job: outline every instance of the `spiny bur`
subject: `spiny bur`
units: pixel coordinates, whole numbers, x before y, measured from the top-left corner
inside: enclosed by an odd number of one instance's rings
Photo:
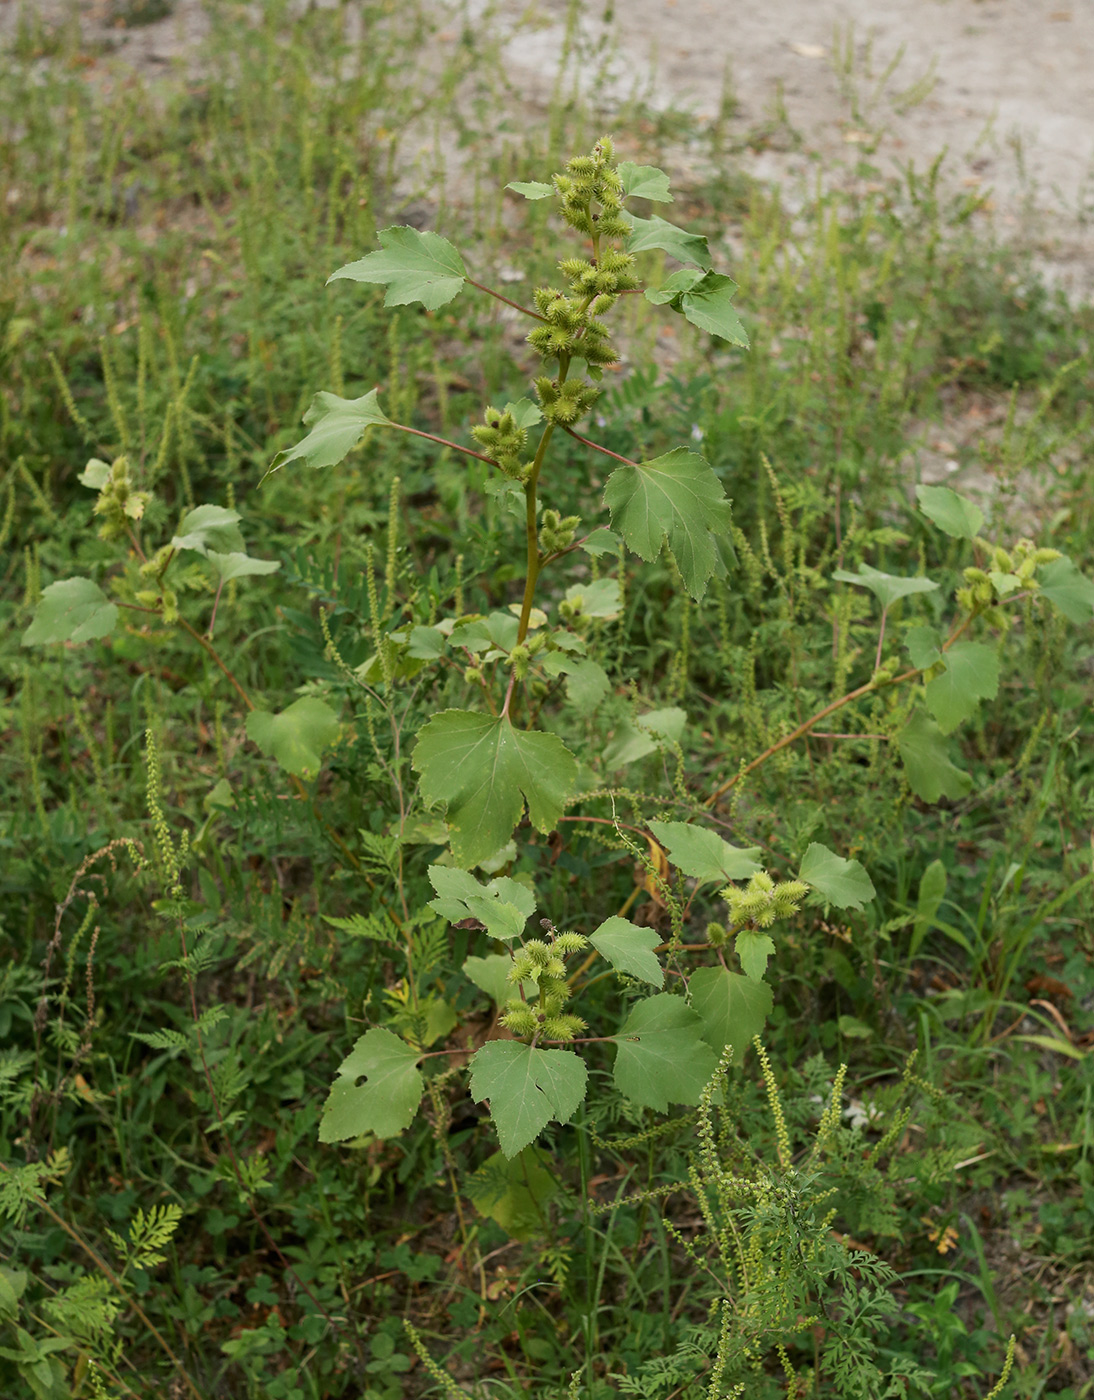
[[[784,881],[777,884],[766,871],[759,871],[751,877],[747,887],[743,891],[729,885],[721,894],[729,906],[732,924],[736,927],[747,926],[760,929],[771,927],[776,921],[790,917],[798,911],[801,901],[808,892],[810,886],[799,880]]]

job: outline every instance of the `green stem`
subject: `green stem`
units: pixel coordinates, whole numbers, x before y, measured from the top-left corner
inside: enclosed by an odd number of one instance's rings
[[[525,484],[526,518],[527,571],[516,645],[523,643],[529,629],[531,612],[541,563],[538,544],[537,503],[537,486],[542,467],[555,425],[548,422],[541,436],[528,480]],[[559,386],[564,383],[568,373],[570,361],[569,353],[559,357]],[[506,699],[505,710],[507,714],[512,691],[512,685]]]
[[[547,449],[554,431],[554,424],[548,424],[544,429],[538,445],[530,476],[524,487],[526,502],[526,543],[527,555],[526,578],[518,631],[517,644],[523,643],[529,629],[531,612],[540,566],[538,539],[538,523],[537,490],[538,480]]]

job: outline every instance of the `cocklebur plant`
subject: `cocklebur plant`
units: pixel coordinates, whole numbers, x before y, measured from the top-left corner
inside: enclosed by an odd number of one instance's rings
[[[618,725],[600,704],[613,689],[597,639],[620,618],[627,576],[603,577],[602,564],[627,550],[648,563],[663,553],[683,593],[698,603],[733,563],[733,528],[728,500],[716,470],[692,448],[677,447],[647,462],[627,459],[577,433],[618,357],[606,319],[622,298],[641,294],[641,256],[656,249],[682,266],[642,296],[733,346],[747,346],[728,277],[715,271],[706,238],[627,207],[635,200],[672,202],[668,179],[661,170],[617,161],[606,137],[548,183],[515,183],[513,192],[530,200],[552,198],[581,247],[557,263],[562,285],[539,288],[525,307],[475,281],[458,251],[438,234],[407,227],[382,230],[379,249],[336,271],[329,280],[384,287],[387,307],[417,304],[434,314],[471,286],[505,303],[533,322],[527,343],[539,364],[530,396],[487,409],[471,430],[474,449],[388,418],[376,388],[355,399],[319,392],[305,417],[308,435],[276,456],[271,471],[299,462],[320,469],[340,464],[374,427],[408,432],[475,460],[493,473],[486,490],[517,507],[524,534],[510,561],[510,576],[523,577],[519,599],[484,614],[466,610],[468,580],[415,582],[401,597],[395,484],[382,600],[373,547],[367,550],[364,628],[374,655],[356,668],[342,658],[324,617],[329,656],[363,704],[363,726],[398,800],[396,897],[377,896],[368,927],[405,960],[405,977],[388,992],[388,1021],[363,1035],[340,1069],[321,1124],[325,1140],[400,1133],[417,1112],[434,1061],[459,1052],[436,1048],[457,1022],[436,975],[444,960],[444,920],[483,934],[483,951],[446,970],[492,997],[513,1040],[487,1042],[471,1059],[471,1093],[488,1101],[506,1154],[520,1152],[548,1122],[568,1122],[585,1094],[588,1058],[613,1053],[615,1086],[638,1106],[665,1112],[670,1103],[694,1103],[712,1056],[731,1043],[741,1056],[771,1009],[772,924],[794,916],[803,899],[861,911],[876,892],[863,866],[811,841],[789,881],[760,870],[757,848],[735,848],[702,822],[664,819],[675,809],[694,819],[833,712],[869,698],[917,796],[928,803],[967,794],[972,780],[952,762],[945,739],[999,686],[996,647],[965,638],[973,625],[1001,630],[1013,605],[1046,599],[1075,620],[1094,615],[1094,588],[1068,560],[1023,542],[1008,548],[982,538],[983,513],[947,488],[920,488],[920,509],[940,530],[975,551],[948,627],[940,628],[939,585],[928,577],[887,574],[866,563],[833,572],[831,581],[868,588],[882,607],[867,680],[830,701],[751,759],[735,753],[732,775],[708,792],[696,793],[679,740],[684,711],[647,712]],[[276,714],[260,710],[214,649],[210,634],[224,583],[278,566],[247,557],[234,511],[206,504],[187,514],[169,541],[147,552],[138,531],[151,506],[128,464],[91,461],[82,480],[96,492],[105,530],[131,547],[112,583],[116,603],[91,579],[65,579],[46,588],[24,644],[79,642],[108,635],[124,609],[185,630],[211,655],[248,709],[247,734],[303,785],[340,732],[339,717],[326,698],[311,694]],[[673,794],[630,803],[667,873],[662,902],[676,912],[668,940],[618,915],[543,939],[524,939],[538,901],[530,885],[505,874],[483,884],[469,871],[510,868],[521,821],[547,833],[579,802],[592,820],[615,826],[611,773],[658,748],[676,756]],[[613,462],[602,496],[608,522],[581,519],[560,500],[548,505],[550,449],[563,436]],[[597,957],[653,993],[628,1003],[621,1025],[588,1027],[580,998],[585,961]],[[711,923],[707,940],[684,946],[681,882],[695,881],[687,903],[707,887],[727,888],[728,923]],[[406,908],[403,849],[416,841],[443,849],[429,873],[437,898],[426,907]],[[214,597],[206,630],[188,620],[188,591]],[[553,699],[564,684],[567,704],[584,722],[572,739]],[[434,714],[413,734],[425,702],[456,695],[462,703]],[[900,634],[913,665],[902,669],[891,639]],[[575,969],[578,938],[593,950]],[[200,558],[191,569],[179,564],[186,550]]]
[[[581,550],[594,558],[623,544],[650,560],[666,547],[687,592],[700,599],[711,576],[725,569],[730,507],[715,473],[698,454],[680,448],[646,464],[622,459],[604,488],[614,533],[601,527],[579,538],[580,518],[541,504],[540,489],[552,435],[572,428],[595,405],[604,368],[618,358],[602,318],[623,295],[638,291],[637,254],[656,247],[697,265],[647,295],[733,343],[746,343],[729,299],[733,284],[712,270],[705,240],[656,218],[643,221],[625,210],[627,198],[671,199],[664,173],[615,161],[607,137],[548,184],[514,184],[527,199],[557,195],[563,222],[590,241],[589,256],[560,259],[565,288],[537,288],[528,342],[549,371],[534,378],[535,397],[488,409],[471,433],[486,459],[524,499],[526,558],[522,599],[507,612],[393,618],[382,636],[373,607],[373,640],[384,667],[366,666],[370,704],[390,717],[389,700],[404,665],[418,685],[422,664],[457,667],[466,684],[485,698],[486,710],[448,709],[430,719],[419,732],[412,756],[424,805],[444,808],[451,864],[430,866],[434,912],[460,928],[477,927],[508,951],[467,958],[462,973],[496,1002],[500,1023],[511,1039],[487,1041],[470,1060],[471,1097],[487,1101],[506,1157],[521,1153],[550,1122],[567,1123],[586,1095],[588,1046],[613,1046],[615,1085],[634,1103],[664,1112],[671,1103],[694,1104],[718,1049],[733,1042],[741,1055],[771,1007],[770,987],[761,979],[774,944],[760,929],[793,914],[809,888],[843,908],[873,894],[864,871],[817,845],[809,850],[814,876],[775,885],[748,853],[685,823],[653,823],[683,874],[766,880],[775,894],[762,910],[730,908],[740,973],[730,968],[715,941],[707,945],[718,965],[692,970],[676,937],[668,942],[618,915],[587,932],[549,930],[547,938],[525,937],[525,924],[537,910],[534,890],[506,875],[482,885],[466,867],[494,867],[525,810],[537,829],[551,830],[578,792],[578,759],[556,734],[519,725],[561,676],[599,697],[608,687],[607,673],[587,653],[590,626],[619,612],[619,582],[603,578],[571,584],[557,601],[557,624],[541,606],[545,570]],[[425,1093],[430,1061],[460,1052],[430,1048],[452,1028],[448,1018],[403,1019],[365,1032],[340,1068],[320,1125],[324,1140],[393,1135],[409,1126]],[[450,302],[472,278],[448,241],[413,229],[389,229],[380,234],[381,250],[339,270],[333,278],[386,285],[389,306],[416,300],[432,311]],[[355,448],[368,426],[391,426],[374,390],[355,401],[321,393],[306,416],[311,433],[274,462],[329,466]],[[615,1033],[586,1035],[586,1018],[569,1007],[584,972],[600,956],[634,985],[656,989],[630,1007]],[[409,956],[400,1006],[436,995],[415,980]],[[664,951],[689,1000],[667,991],[658,951]],[[592,951],[576,971],[567,966],[588,944]],[[704,855],[699,870],[689,866],[696,841]]]

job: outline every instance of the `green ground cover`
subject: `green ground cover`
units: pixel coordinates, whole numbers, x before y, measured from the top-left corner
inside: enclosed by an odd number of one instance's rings
[[[4,1396],[396,1397],[1087,1396],[1094,1392],[1094,1109],[1091,848],[1091,312],[1050,294],[1021,249],[1000,247],[934,169],[815,195],[796,211],[739,172],[734,145],[799,138],[776,116],[750,133],[629,102],[605,115],[572,81],[601,57],[567,46],[548,109],[533,110],[498,65],[501,22],[466,26],[457,8],[378,2],[324,9],[219,4],[189,77],[140,78],[69,21],[50,29],[27,6],[0,61],[0,735],[0,1389]],[[533,294],[583,257],[581,165],[567,229],[556,198],[524,198],[509,182],[547,182],[611,129],[617,152],[594,172],[602,214],[617,163],[634,231],[614,237],[637,258],[594,306],[571,266],[568,322]],[[489,731],[501,777],[481,801],[460,788],[468,730]],[[977,467],[973,492],[913,491],[924,448]],[[597,377],[577,352],[601,312],[622,356]],[[467,278],[547,317],[562,339],[530,347],[520,311],[465,284]],[[572,363],[581,439],[557,404]],[[542,509],[528,556],[526,504],[532,475]],[[543,424],[554,429],[542,474],[527,471]]]

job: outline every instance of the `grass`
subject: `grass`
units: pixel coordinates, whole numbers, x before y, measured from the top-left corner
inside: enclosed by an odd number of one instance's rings
[[[75,572],[101,573],[115,552],[90,532],[85,460],[127,452],[158,501],[141,529],[164,530],[198,500],[238,507],[251,552],[283,561],[275,588],[244,580],[217,623],[217,643],[243,688],[282,704],[301,688],[340,694],[317,621],[320,600],[338,599],[334,633],[351,667],[366,662],[364,546],[382,550],[393,476],[404,504],[400,571],[443,599],[460,578],[475,606],[509,601],[512,522],[475,473],[417,441],[369,442],[359,470],[261,477],[318,387],[356,395],[381,382],[392,417],[456,437],[487,400],[522,390],[527,352],[497,311],[383,314],[379,297],[322,282],[392,222],[420,222],[449,234],[490,281],[521,252],[529,283],[548,272],[545,213],[520,221],[499,186],[553,169],[599,122],[563,81],[538,121],[497,73],[498,28],[469,32],[455,7],[363,4],[364,43],[345,41],[341,9],[209,5],[211,36],[192,72],[149,83],[83,42],[76,18],[50,29],[27,7],[0,68],[0,252],[0,678],[0,1162],[20,1168],[66,1146],[72,1162],[39,1208],[11,1215],[0,1262],[31,1277],[19,1324],[40,1341],[70,1322],[35,1390],[4,1314],[4,1395],[162,1394],[185,1373],[200,1396],[397,1398],[437,1389],[402,1325],[472,1394],[582,1394],[696,1394],[655,1366],[707,1320],[710,1286],[682,1245],[702,1240],[696,1200],[678,1195],[607,1211],[608,1202],[685,1180],[692,1121],[658,1127],[607,1090],[589,1108],[594,1136],[561,1129],[542,1152],[543,1190],[505,1187],[524,1221],[511,1232],[488,1212],[494,1140],[469,1100],[453,1094],[399,1139],[321,1149],[317,1118],[333,1067],[399,976],[390,961],[326,923],[367,903],[366,887],[320,820],[246,740],[237,693],[183,634],[133,625],[106,646],[27,652],[18,645],[42,585]],[[784,752],[721,809],[721,821],[787,857],[819,836],[867,864],[880,895],[862,918],[801,923],[777,953],[778,994],[767,1043],[798,1147],[838,1061],[849,1061],[849,1111],[885,1113],[910,1052],[924,1081],[886,1183],[839,1176],[844,1227],[896,1270],[899,1311],[879,1343],[887,1355],[933,1367],[936,1395],[986,1395],[1016,1333],[1015,1395],[1094,1395],[1094,1084],[1089,869],[1092,812],[1089,629],[1017,627],[1018,672],[964,746],[975,789],[940,813],[900,790],[882,745],[832,737]],[[703,175],[684,191],[674,217],[713,234],[723,228],[753,351],[731,356],[697,335],[663,336],[640,298],[628,306],[627,364],[598,407],[604,444],[632,457],[699,436],[734,497],[741,567],[700,609],[684,602],[662,563],[631,577],[624,620],[602,638],[624,719],[627,690],[690,713],[688,773],[711,787],[732,773],[725,756],[758,751],[835,682],[868,643],[865,605],[829,598],[819,580],[864,543],[882,569],[934,548],[908,505],[916,451],[942,442],[983,471],[990,494],[1082,565],[1094,561],[1089,464],[1090,311],[1053,298],[1022,251],[998,246],[934,171],[860,195],[831,190],[791,215],[769,190],[719,168],[726,114],[709,126],[635,104],[617,114],[624,154],[656,163],[665,142],[688,140]],[[560,927],[627,904],[657,928],[665,908],[596,830],[569,828],[557,845],[530,842],[521,866],[547,885]],[[320,805],[366,865],[390,817],[363,713],[352,718],[319,783]],[[163,910],[165,852],[150,828],[143,735],[157,735],[166,824],[191,836],[186,888],[200,959],[201,1046],[175,960],[187,956]],[[135,1211],[171,1204],[185,1216],[160,1265],[125,1265],[106,1231],[132,1235]],[[774,1152],[762,1082],[750,1071],[734,1080],[728,1109],[750,1151]],[[81,1280],[101,1278],[66,1228],[124,1275],[125,1299],[105,1321]],[[564,464],[562,494],[590,514],[597,484],[578,449]],[[946,865],[945,903],[924,916],[920,881],[936,858]],[[637,786],[664,783],[656,758],[633,770]],[[786,1394],[785,1377],[756,1375],[755,1394]]]

